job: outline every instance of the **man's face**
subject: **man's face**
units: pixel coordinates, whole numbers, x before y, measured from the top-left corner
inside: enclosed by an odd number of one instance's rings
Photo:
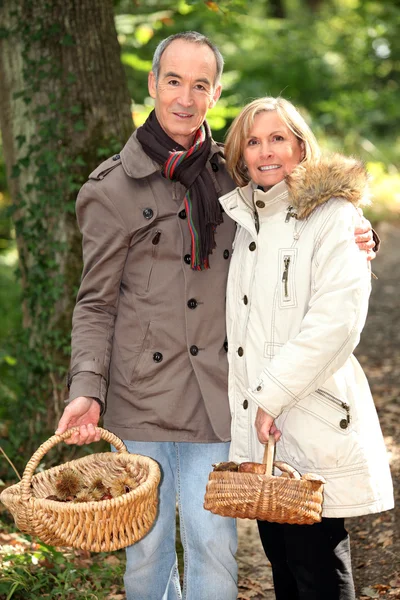
[[[155,99],[155,109],[157,118],[161,126],[169,137],[187,149],[193,144],[194,135],[205,119],[208,109],[214,106],[221,94],[221,85],[214,87],[217,66],[214,54],[208,46],[189,42],[179,39],[172,42],[163,53],[160,62],[159,76],[157,84],[153,72],[149,73],[148,85],[151,97]]]

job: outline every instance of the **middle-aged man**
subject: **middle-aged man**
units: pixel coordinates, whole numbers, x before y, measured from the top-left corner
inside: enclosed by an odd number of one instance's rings
[[[236,531],[235,520],[216,516],[203,509],[204,492],[212,463],[228,460],[230,416],[227,392],[227,371],[225,327],[225,290],[235,226],[222,212],[217,198],[234,187],[226,171],[221,147],[214,142],[204,117],[220,96],[223,59],[217,48],[205,37],[192,31],[170,36],[157,47],[149,77],[149,90],[156,106],[144,125],[132,135],[121,152],[98,166],[79,193],[76,210],[83,241],[84,270],[73,318],[71,369],[69,375],[70,397],[56,433],[79,424],[80,430],[69,442],[81,444],[99,439],[94,428],[103,412],[105,426],[124,440],[130,452],[152,456],[162,468],[159,513],[152,530],[140,542],[128,548],[125,584],[128,600],[175,600],[182,598],[175,547],[176,502],[178,498],[180,528],[185,560],[183,596],[187,600],[233,600],[237,598]]]

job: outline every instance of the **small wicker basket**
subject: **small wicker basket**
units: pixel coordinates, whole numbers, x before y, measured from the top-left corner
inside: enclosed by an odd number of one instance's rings
[[[78,428],[72,428],[60,435],[54,435],[39,447],[27,464],[21,482],[5,489],[0,495],[0,499],[10,510],[19,529],[25,533],[36,536],[45,543],[50,545],[72,547],[95,552],[116,550],[138,542],[149,530],[156,516],[158,501],[158,486],[160,479],[160,470],[157,462],[148,457],[129,453],[121,440],[112,433],[101,428],[95,428],[101,433],[101,438],[114,445],[118,452],[99,453],[83,457],[34,475],[35,470],[46,453],[57,444],[71,435]],[[57,476],[67,467],[72,468],[83,476],[87,484],[101,477],[105,486],[110,486],[116,478],[130,476],[139,486],[125,494],[108,500],[71,503],[45,499],[54,493],[54,487]]]
[[[311,524],[321,521],[324,478],[311,473],[300,476],[294,469],[285,463],[273,462],[275,442],[272,435],[265,449],[263,462],[266,466],[266,475],[244,472],[214,471],[209,474],[205,497],[204,508],[218,515],[231,517],[264,520],[272,522],[296,524]],[[272,476],[273,463],[282,470],[287,472],[282,476]]]

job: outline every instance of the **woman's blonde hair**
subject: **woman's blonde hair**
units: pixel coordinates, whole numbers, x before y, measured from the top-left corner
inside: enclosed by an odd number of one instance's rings
[[[316,138],[303,118],[292,103],[280,97],[264,97],[255,100],[245,106],[233,122],[228,131],[225,146],[225,154],[227,169],[237,185],[241,186],[245,186],[250,180],[244,161],[243,156],[244,144],[254,123],[255,116],[261,112],[276,111],[283,123],[291,130],[298,140],[304,144],[304,157],[302,163],[319,160],[320,154],[320,150]]]

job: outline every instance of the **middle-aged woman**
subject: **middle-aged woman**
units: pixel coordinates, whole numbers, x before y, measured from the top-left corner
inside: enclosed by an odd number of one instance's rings
[[[227,301],[227,321],[230,401],[232,417],[231,460],[262,462],[263,446],[270,434],[280,439],[276,447],[277,459],[287,462],[300,472],[316,472],[326,478],[322,522],[314,525],[294,525],[258,522],[261,540],[272,567],[277,600],[355,600],[351,565],[349,537],[344,526],[344,518],[387,510],[393,508],[393,489],[382,433],[366,377],[352,353],[357,344],[366,318],[370,285],[370,269],[365,253],[355,245],[353,231],[360,217],[356,208],[366,193],[367,175],[361,162],[338,155],[323,159],[315,138],[305,121],[291,103],[281,98],[261,98],[247,105],[233,123],[227,137],[226,150],[227,166],[239,187],[220,199],[224,210],[238,225],[228,280]]]

